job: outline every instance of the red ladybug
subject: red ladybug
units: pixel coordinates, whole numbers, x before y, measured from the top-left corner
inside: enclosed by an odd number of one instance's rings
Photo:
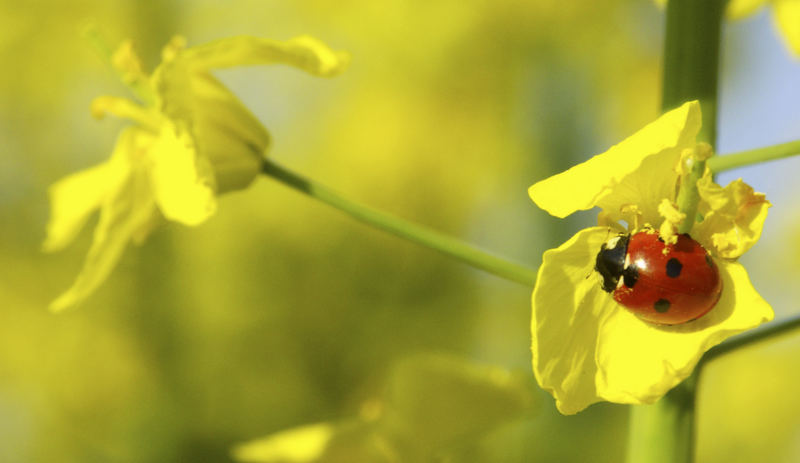
[[[595,270],[603,277],[603,290],[612,294],[615,300],[643,320],[654,324],[675,325],[692,321],[704,315],[714,307],[721,295],[722,285],[717,266],[704,248],[687,234],[679,235],[676,244],[666,244],[654,230],[644,230],[631,235],[618,235],[604,243],[596,258]]]

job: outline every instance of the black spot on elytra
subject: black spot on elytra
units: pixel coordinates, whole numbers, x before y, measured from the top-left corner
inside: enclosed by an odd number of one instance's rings
[[[665,299],[659,299],[659,300],[655,302],[654,307],[655,310],[660,313],[664,313],[668,311],[671,305],[669,301]]]
[[[666,265],[666,273],[668,277],[673,278],[677,278],[680,274],[682,269],[682,265],[677,258],[670,258]]]

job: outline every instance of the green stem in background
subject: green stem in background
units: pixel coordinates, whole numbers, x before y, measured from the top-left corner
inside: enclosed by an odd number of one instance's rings
[[[669,0],[666,11],[666,27],[662,103],[662,110],[666,111],[677,107],[688,101],[699,100],[702,112],[702,126],[697,139],[715,146],[716,130],[719,45],[724,0]]]
[[[765,162],[784,158],[797,155],[800,155],[800,140],[749,150],[718,156],[714,156],[707,161],[708,166],[712,172],[716,173],[736,168]]]
[[[713,146],[716,138],[718,63],[722,15],[724,4],[723,0],[669,0],[667,5],[662,109],[666,111],[691,100],[700,100],[703,119],[698,141],[708,143]],[[699,369],[653,405],[640,405],[631,407],[627,458],[630,463],[688,463],[694,461],[695,399]],[[686,218],[693,223],[693,215]]]
[[[743,348],[767,339],[784,334],[792,330],[800,329],[800,315],[792,317],[770,324],[760,329],[737,336],[713,348],[706,353],[702,360],[704,364],[718,357],[726,354],[738,349]]]
[[[397,217],[354,202],[323,186],[290,171],[268,160],[264,160],[262,172],[286,185],[311,197],[336,208],[362,222],[455,258],[474,267],[512,281],[531,286],[535,284],[537,272],[525,266],[505,260],[478,249],[464,242],[417,224],[406,221]]]

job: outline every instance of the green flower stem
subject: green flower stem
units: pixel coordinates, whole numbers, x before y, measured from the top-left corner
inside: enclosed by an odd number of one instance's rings
[[[667,110],[677,107],[687,101],[696,99],[700,101],[703,119],[698,141],[714,144],[716,137],[717,91],[719,46],[724,0],[669,0],[667,5],[662,109]],[[697,372],[652,405],[631,406],[627,460],[632,463],[688,463],[694,461],[695,393],[698,379]],[[682,188],[697,188],[695,182]],[[686,217],[693,223],[693,214]]]
[[[362,222],[416,243],[428,247],[472,266],[506,279],[533,287],[535,283],[537,271],[492,255],[461,241],[417,224],[406,221],[397,217],[354,202],[315,182],[292,172],[266,159],[262,171],[266,175],[294,189],[336,208]]]
[[[702,360],[704,364],[716,358],[741,348],[746,347],[764,340],[772,338],[800,328],[800,314],[768,325],[763,328],[737,336],[713,348],[706,353]]]
[[[707,161],[708,166],[712,172],[716,173],[736,168],[765,162],[784,158],[797,155],[800,155],[800,140],[749,150],[718,156],[714,156]]]
[[[694,415],[698,369],[692,375],[670,391],[654,405],[632,405],[629,422],[628,459],[629,463],[671,463],[692,461],[694,452]]]

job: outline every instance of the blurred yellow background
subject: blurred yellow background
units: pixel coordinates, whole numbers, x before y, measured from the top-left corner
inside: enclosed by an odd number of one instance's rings
[[[539,403],[478,437],[456,444],[453,461],[562,462],[619,462],[624,456],[628,408],[601,403],[574,417],[559,416],[549,396],[538,390],[529,367],[530,289],[477,272],[429,251],[365,227],[266,178],[249,188],[222,198],[217,216],[197,229],[170,224],[156,231],[143,246],[130,248],[106,284],[79,310],[53,316],[45,308],[76,276],[91,238],[90,225],[67,251],[49,256],[39,252],[48,212],[46,186],[65,175],[105,160],[124,121],[91,119],[88,107],[95,95],[129,95],[79,33],[86,24],[95,22],[114,44],[131,37],[150,70],[158,62],[160,49],[174,33],[185,34],[190,45],[239,34],[284,39],[307,33],[352,54],[351,68],[333,80],[316,79],[286,67],[243,68],[216,73],[268,127],[274,139],[271,158],[361,201],[458,236],[535,267],[545,249],[556,246],[593,218],[588,214],[558,222],[535,207],[525,193],[530,184],[606,149],[658,115],[663,14],[649,1],[485,1],[122,1],[0,2],[0,462],[229,462],[234,445],[288,428],[355,417],[399,361],[415,353],[436,352],[514,370]],[[707,369],[699,398],[698,462],[800,461],[799,339],[791,337],[719,360]],[[720,151],[727,152],[800,138],[800,118],[788,113],[800,103],[800,95],[757,80],[760,73],[798,82],[800,72],[762,15],[727,28],[724,41]],[[774,202],[764,239],[745,259],[755,284],[775,306],[778,318],[797,312],[798,247],[789,247],[800,233],[796,210],[797,186],[786,180],[800,165],[790,160],[737,172]],[[763,137],[736,138],[749,127]],[[772,57],[755,65],[747,58]]]

